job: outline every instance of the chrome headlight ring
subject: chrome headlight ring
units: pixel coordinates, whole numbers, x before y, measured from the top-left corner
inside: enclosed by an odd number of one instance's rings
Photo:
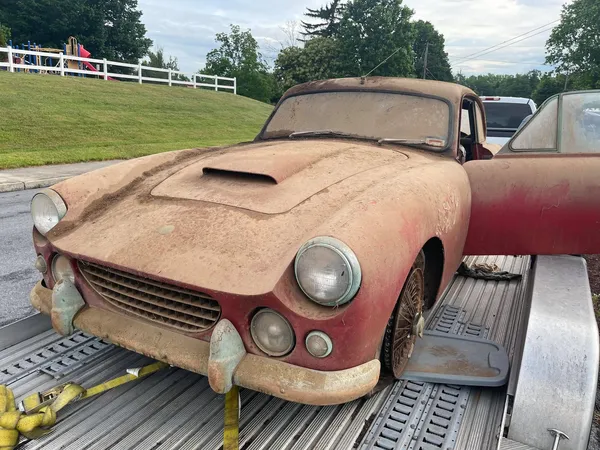
[[[30,207],[32,218],[36,229],[44,236],[61,221],[67,212],[67,207],[64,201],[58,193],[51,189],[47,188],[42,190],[33,196]]]
[[[353,251],[343,242],[335,238],[327,236],[322,236],[311,239],[302,246],[297,253],[294,265],[295,276],[299,286],[307,297],[319,304],[326,306],[338,306],[346,303],[353,299],[359,290],[362,278],[361,268],[358,259]],[[337,268],[330,265],[325,267],[320,267],[322,275],[329,276],[329,279],[342,280],[346,285],[330,285],[335,289],[340,288],[337,295],[331,298],[324,298],[315,288],[318,281],[313,277],[311,286],[306,281],[306,274],[300,272],[308,268],[303,267],[302,261],[303,257],[309,254],[313,249],[326,249],[330,251],[330,256],[336,255],[339,259]]]

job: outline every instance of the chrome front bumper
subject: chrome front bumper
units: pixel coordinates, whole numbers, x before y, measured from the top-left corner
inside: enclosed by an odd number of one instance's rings
[[[380,372],[380,362],[376,359],[352,368],[336,371],[319,371],[301,367],[267,357],[246,353],[242,340],[232,323],[223,318],[214,328],[210,343],[189,337],[158,326],[110,311],[85,306],[73,312],[71,305],[63,305],[65,313],[58,303],[58,295],[51,290],[45,287],[39,281],[30,293],[30,299],[33,306],[41,312],[51,316],[54,329],[63,334],[72,329],[71,326],[120,346],[181,368],[208,376],[211,387],[218,393],[227,393],[233,384],[299,403],[318,405],[341,404],[361,397],[372,391],[378,381]],[[71,292],[68,284],[62,286],[60,296],[71,296],[76,309],[78,291]]]

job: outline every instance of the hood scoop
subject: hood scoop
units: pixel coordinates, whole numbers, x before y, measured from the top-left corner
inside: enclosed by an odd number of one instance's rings
[[[236,153],[225,155],[207,162],[202,170],[203,175],[212,178],[220,177],[229,179],[230,181],[251,182],[260,182],[272,184],[280,184],[289,177],[303,170],[323,157],[324,155],[308,151],[296,152],[283,152],[279,149],[264,148],[259,150]]]
[[[210,167],[204,167],[202,170],[203,175],[202,176],[205,180],[210,179],[217,179],[232,183],[238,182],[241,183],[253,183],[265,185],[273,185],[278,184],[276,179],[267,174],[255,173],[247,171],[229,170]]]

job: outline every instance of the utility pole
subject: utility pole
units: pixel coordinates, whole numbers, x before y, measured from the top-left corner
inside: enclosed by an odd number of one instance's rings
[[[564,93],[567,89],[569,76],[569,71],[567,71],[566,75],[564,89],[563,87],[563,91]]]
[[[428,55],[428,51],[429,43],[427,42],[424,56],[423,71],[423,79],[426,79],[427,65]]]

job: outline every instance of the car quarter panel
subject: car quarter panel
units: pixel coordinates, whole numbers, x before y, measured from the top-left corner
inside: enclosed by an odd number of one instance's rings
[[[600,154],[573,155],[547,154],[520,154],[516,155],[498,155],[492,161],[468,162],[464,167],[469,176],[472,192],[472,207],[470,225],[464,253],[470,255],[497,254],[510,255],[535,254],[600,254]]]

